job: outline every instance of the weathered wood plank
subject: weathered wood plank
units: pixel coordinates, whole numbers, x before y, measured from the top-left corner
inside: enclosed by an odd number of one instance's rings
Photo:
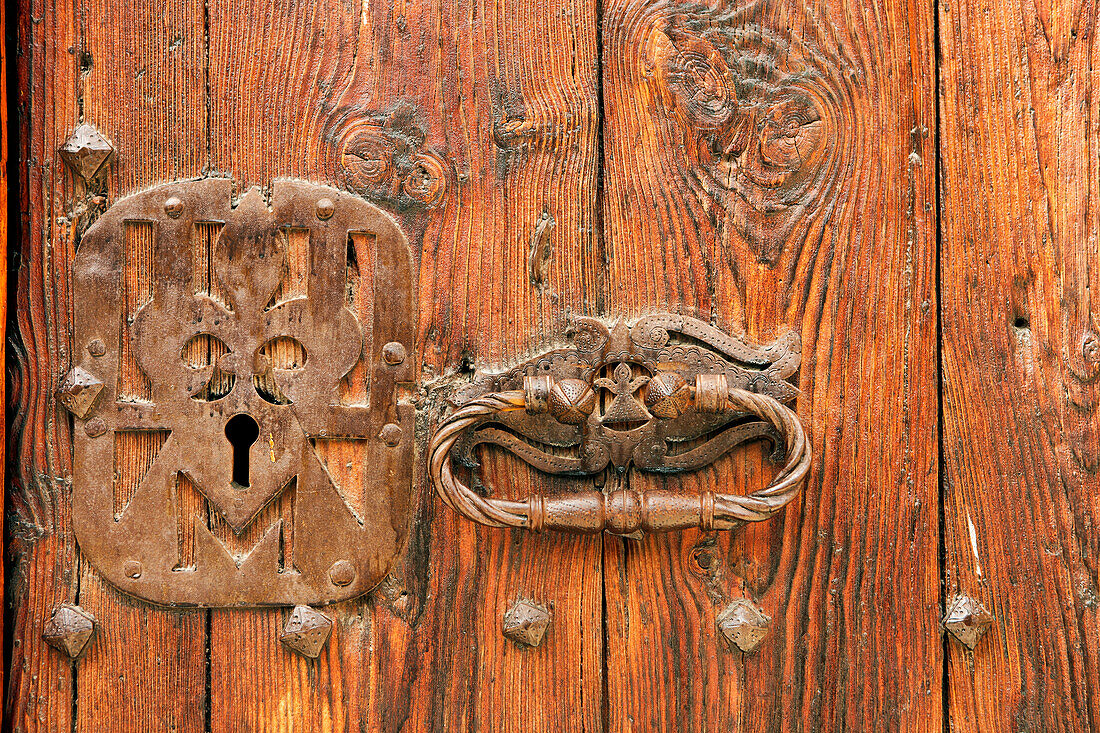
[[[293,177],[332,183],[334,170],[322,129],[354,70],[362,7],[352,2],[328,2],[272,7],[267,3],[209,2],[209,66],[212,164],[214,170],[234,178],[242,191],[251,185],[267,186],[274,177]],[[210,639],[211,731],[266,730],[362,730],[369,725],[368,685],[372,667],[371,620],[362,603],[352,602],[322,609],[334,622],[333,634],[318,660],[308,660],[285,648],[278,640],[289,613],[283,610],[220,610],[211,612]],[[320,440],[316,451],[344,496],[362,494],[362,453],[355,454],[354,445],[335,446]],[[261,516],[251,530],[265,531],[269,520]],[[302,251],[292,247],[290,270],[298,269],[292,255]],[[233,537],[223,529],[225,540]]]
[[[762,342],[792,328],[802,335],[799,409],[815,451],[815,466],[803,495],[775,519],[734,536],[691,533],[607,544],[609,729],[621,730],[677,729],[688,719],[708,730],[940,730],[942,710],[939,617],[934,169],[934,64],[932,3],[789,2],[689,3],[611,0],[603,17],[605,144],[604,243],[612,312],[680,308]],[[773,617],[770,636],[750,656],[732,651],[715,627],[715,616],[732,597],[747,597]],[[679,483],[688,490],[762,487],[774,471],[752,451]]]
[[[7,268],[8,242],[12,228],[10,220],[12,197],[9,191],[9,151],[18,120],[11,119],[8,106],[8,71],[10,62],[8,56],[8,29],[13,20],[6,9],[0,10],[0,37],[4,37],[4,44],[0,52],[0,191],[0,247],[5,265],[0,276],[0,291],[5,294],[0,310],[0,326],[6,338],[7,332],[8,279]],[[3,434],[0,438],[0,463],[6,476],[6,447],[7,423],[6,419]],[[6,347],[0,353],[0,375],[6,375]],[[0,381],[0,404],[6,405],[6,378]],[[0,690],[4,689],[4,679],[7,673],[4,668],[0,673]],[[7,649],[4,633],[0,633],[0,649]],[[0,557],[3,557],[4,538],[0,532]],[[0,567],[0,587],[5,583],[5,573]]]
[[[20,103],[23,236],[15,317],[18,340],[12,370],[17,417],[12,435],[11,515],[8,537],[16,542],[15,618],[13,668],[6,711],[15,730],[67,730],[76,729],[97,731],[147,729],[203,730],[205,699],[205,624],[202,614],[182,616],[128,603],[79,560],[70,530],[68,491],[71,479],[71,420],[53,399],[53,390],[70,366],[72,349],[70,330],[74,304],[69,291],[71,260],[80,236],[106,204],[138,188],[166,179],[200,175],[206,160],[202,3],[89,2],[37,3],[24,9],[20,18]],[[96,640],[76,668],[40,640],[41,627],[62,601],[85,603],[100,623]],[[79,122],[93,123],[118,150],[105,175],[89,186],[65,167],[56,152]],[[120,455],[119,470],[126,475],[147,457],[139,453]]]
[[[1096,2],[962,2],[940,3],[942,159],[942,285],[946,586],[948,598],[959,592],[980,600],[996,620],[974,651],[949,643],[949,716],[953,731],[1088,730],[1100,727],[1100,611],[1097,606],[1097,576],[1100,451],[1097,380],[1100,371],[1100,258],[1096,202],[1100,196],[1097,105],[1100,59]]]
[[[129,193],[168,180],[192,178],[201,175],[208,161],[207,142],[203,3],[185,0],[165,4],[137,0],[83,0],[76,12],[84,35],[80,49],[80,93],[85,118],[94,122],[115,146],[117,158],[107,183],[108,204]],[[204,731],[206,711],[206,614],[200,611],[170,612],[128,599],[100,579],[91,565],[81,562],[80,602],[99,622],[96,642],[77,666],[76,730],[92,732],[144,730]],[[116,482],[135,488],[163,443],[165,436],[116,435]],[[152,296],[151,269],[132,257],[125,277],[129,306],[134,312]],[[133,370],[123,372],[122,393],[142,394],[157,375],[143,375],[133,360]],[[127,244],[132,255],[138,252],[137,242]],[[150,231],[147,256],[153,256]]]
[[[337,183],[377,201],[400,218],[421,266],[418,350],[424,380],[446,379],[467,361],[481,368],[515,359],[559,336],[563,313],[591,309],[597,270],[593,252],[597,123],[594,2],[575,0],[501,7],[484,2],[396,3],[325,2],[272,8],[266,3],[210,0],[211,165],[249,187],[283,175]],[[212,729],[317,729],[443,730],[452,728],[560,730],[568,719],[591,731],[599,728],[601,610],[599,541],[521,537],[475,528],[441,508],[421,477],[415,489],[419,506],[405,553],[386,582],[366,601],[329,608],[337,627],[329,650],[315,663],[289,655],[276,642],[284,614],[272,611],[218,612],[212,615]],[[538,650],[518,650],[500,636],[501,617],[508,604],[521,595],[555,605],[555,626]],[[531,287],[526,268],[535,228],[549,217],[552,253],[543,288]],[[535,477],[489,455],[486,470],[501,492],[525,491]],[[443,404],[432,399],[428,413],[437,415]]]
[[[74,235],[65,213],[78,188],[55,153],[78,118],[78,35],[72,3],[32,2],[18,16],[20,222],[19,267],[12,319],[13,346],[8,367],[14,417],[10,432],[6,530],[11,569],[6,596],[11,606],[11,663],[5,707],[5,721],[14,731],[71,730],[73,679],[70,663],[40,641],[43,628],[56,605],[76,599],[75,546],[69,526],[68,485],[72,465],[68,420],[56,419],[52,389],[66,369],[69,344],[66,332],[70,307],[67,276]]]

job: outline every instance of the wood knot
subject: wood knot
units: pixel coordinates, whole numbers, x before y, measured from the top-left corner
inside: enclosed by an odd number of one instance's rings
[[[854,109],[855,90],[839,56],[804,38],[789,38],[756,25],[738,23],[733,15],[692,8],[654,22],[642,44],[641,71],[654,87],[653,97],[671,120],[668,150],[683,151],[688,167],[702,185],[698,192],[729,208],[735,226],[754,243],[763,261],[773,260],[790,226],[835,195],[839,156],[858,154],[853,141],[859,118]]]
[[[444,159],[432,151],[425,149],[426,133],[416,121],[416,115],[410,106],[402,105],[388,113],[373,113],[352,120],[339,135],[338,156],[338,175],[345,187],[358,195],[391,203],[400,209],[434,206],[442,199],[448,183]]]

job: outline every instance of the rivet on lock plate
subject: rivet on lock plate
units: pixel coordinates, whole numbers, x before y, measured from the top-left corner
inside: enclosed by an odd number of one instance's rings
[[[269,200],[256,188],[234,202],[231,181],[213,179],[160,186],[117,202],[85,234],[75,261],[75,373],[59,395],[83,427],[74,431],[73,522],[80,549],[102,576],[129,595],[168,606],[243,606],[323,604],[360,595],[383,579],[406,534],[411,493],[412,445],[414,408],[400,399],[401,385],[413,382],[415,317],[413,261],[406,239],[391,217],[364,201],[331,188],[295,181],[275,181]],[[352,441],[360,448],[359,505],[348,498],[319,457],[320,441]],[[135,480],[120,479],[120,445],[146,445],[147,465]],[[343,399],[342,385],[354,369],[370,390],[365,399]],[[372,308],[352,309],[353,301],[370,281],[374,282]],[[361,323],[355,313],[369,312],[374,323]]]

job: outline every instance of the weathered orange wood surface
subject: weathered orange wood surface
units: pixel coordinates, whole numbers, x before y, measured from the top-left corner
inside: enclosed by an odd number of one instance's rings
[[[942,61],[939,90],[942,127],[942,282],[945,586],[948,598],[959,592],[980,600],[994,616],[993,627],[972,653],[952,643],[948,665],[950,723],[954,731],[1094,731],[1100,724],[1100,611],[1098,607],[1097,555],[1100,550],[1100,391],[1100,278],[1097,87],[1100,58],[1098,8],[1095,2],[966,2],[942,3],[939,9]]]
[[[8,45],[6,41],[0,52],[0,213],[0,251],[3,255],[3,271],[0,275],[0,292],[4,293],[4,301],[0,308],[0,332],[7,334],[7,299],[8,285],[7,272],[8,242],[11,237],[12,227],[9,217],[11,205],[17,201],[18,192],[10,192],[9,168],[10,164],[9,150],[16,121],[10,118],[8,103],[8,78],[9,68]],[[0,475],[4,474],[7,463],[5,454],[7,429],[0,431]],[[6,9],[0,9],[0,37],[7,38],[9,20]],[[7,406],[6,395],[6,380],[0,380],[0,404]],[[5,373],[6,350],[0,350],[0,375]],[[0,690],[4,689],[5,670],[0,668]],[[0,648],[6,649],[6,636],[0,631]],[[0,562],[0,586],[4,580],[4,563]],[[4,545],[4,538],[0,532],[0,551]]]
[[[934,169],[935,141],[933,17],[931,3],[789,2],[650,3],[615,0],[604,5],[605,174],[604,229],[612,305],[615,310],[683,309],[761,342],[793,329],[803,337],[798,408],[813,444],[816,464],[802,496],[775,519],[737,535],[687,532],[635,542],[607,539],[609,730],[683,730],[687,720],[706,730],[940,730],[942,665],[939,620]],[[732,649],[717,631],[715,617],[732,598],[747,597],[773,618],[771,633],[750,656]],[[757,455],[738,464],[731,457],[685,484],[712,491],[743,483],[746,491],[761,488],[775,471]]]
[[[251,0],[28,0],[18,19],[20,227],[9,367],[10,441],[5,541],[10,654],[4,726],[14,731],[226,731],[1089,730],[1100,727],[1097,588],[1097,377],[1100,365],[1097,138],[1095,3],[861,2],[594,0],[262,3]],[[654,310],[682,311],[759,342],[797,330],[803,347],[798,406],[816,455],[805,493],[776,518],[738,533],[682,533],[639,540],[541,535],[478,528],[441,507],[418,464],[410,539],[391,575],[365,598],[328,607],[336,628],[321,658],[309,662],[278,643],[287,610],[164,611],[124,597],[82,561],[70,528],[71,422],[52,394],[73,361],[71,264],[82,233],[111,202],[155,183],[210,175],[232,176],[241,191],[288,176],[341,186],[392,211],[408,235],[419,270],[417,437],[421,452],[452,387],[476,369],[498,368],[560,343],[569,314],[627,318]],[[60,602],[79,602],[100,620],[95,642],[74,666],[40,640],[44,624]],[[675,483],[689,491],[762,487],[775,472],[761,449],[749,448]],[[56,152],[80,122],[93,123],[117,148],[105,176],[87,187]],[[715,617],[734,598],[747,598],[772,617],[770,634],[752,655],[735,651],[717,631]],[[997,621],[973,653],[942,636],[943,605],[958,592],[983,600]],[[483,456],[483,481],[501,495],[571,489],[489,449]],[[542,646],[524,650],[501,636],[502,614],[519,598],[550,606],[554,618]],[[364,502],[361,443],[319,439],[316,450],[345,496]],[[134,486],[160,444],[152,434],[116,445],[118,487]],[[132,307],[149,296],[138,232],[126,281]],[[356,241],[358,314],[369,323],[369,245]],[[361,400],[368,387],[362,369],[349,376],[343,399]],[[132,368],[125,378],[138,394],[146,377]],[[204,500],[180,487],[196,513]]]
[[[566,1],[501,10],[488,3],[423,4],[180,2],[88,2],[75,4],[29,3],[20,19],[24,234],[17,305],[18,335],[13,368],[17,474],[12,478],[13,670],[5,709],[14,730],[427,730],[431,729],[560,730],[574,722],[597,730],[602,700],[602,592],[599,539],[513,536],[476,528],[439,509],[425,482],[417,483],[418,516],[404,557],[381,588],[360,601],[330,608],[337,625],[325,654],[313,663],[288,652],[277,642],[286,611],[164,611],[124,598],[81,561],[69,527],[70,421],[51,394],[70,365],[70,264],[81,233],[104,207],[126,194],[162,181],[212,174],[232,176],[243,190],[284,175],[343,185],[380,202],[400,217],[421,267],[419,353],[426,383],[444,383],[468,364],[491,369],[557,337],[566,312],[590,312],[596,281],[597,68],[595,3]],[[90,191],[64,166],[56,151],[80,122],[95,124],[118,150],[105,179]],[[63,601],[78,601],[99,619],[97,638],[74,667],[39,639],[51,611]],[[555,623],[535,655],[501,637],[502,614],[519,597],[552,606]],[[318,451],[351,495],[363,469],[354,444],[318,444]],[[384,183],[362,174],[363,140],[381,137],[399,143]],[[556,253],[545,273],[545,288],[532,287],[525,273],[529,248],[539,223]],[[156,448],[141,441],[118,449],[119,482],[134,483]],[[507,492],[516,465],[490,456],[490,480]],[[148,296],[140,275],[127,274],[135,306]],[[438,396],[426,403],[424,431],[443,406]]]

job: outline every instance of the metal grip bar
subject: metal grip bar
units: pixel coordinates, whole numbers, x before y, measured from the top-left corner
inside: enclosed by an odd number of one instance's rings
[[[702,374],[698,385],[690,386],[690,401],[684,407],[704,412],[725,412],[755,415],[772,426],[784,440],[786,464],[765,489],[744,495],[704,492],[695,496],[665,490],[645,492],[629,488],[608,492],[590,491],[552,497],[537,493],[521,501],[484,497],[456,478],[452,465],[452,449],[465,433],[500,418],[501,414],[518,410],[541,411],[542,400],[533,400],[529,390],[513,390],[487,394],[467,402],[443,422],[430,443],[429,471],[436,490],[447,505],[469,519],[488,526],[585,533],[608,532],[627,535],[638,531],[659,532],[696,527],[704,530],[731,529],[744,523],[767,520],[795,497],[807,475],[812,453],[797,415],[773,397],[736,388],[725,389],[725,379],[704,383]]]

